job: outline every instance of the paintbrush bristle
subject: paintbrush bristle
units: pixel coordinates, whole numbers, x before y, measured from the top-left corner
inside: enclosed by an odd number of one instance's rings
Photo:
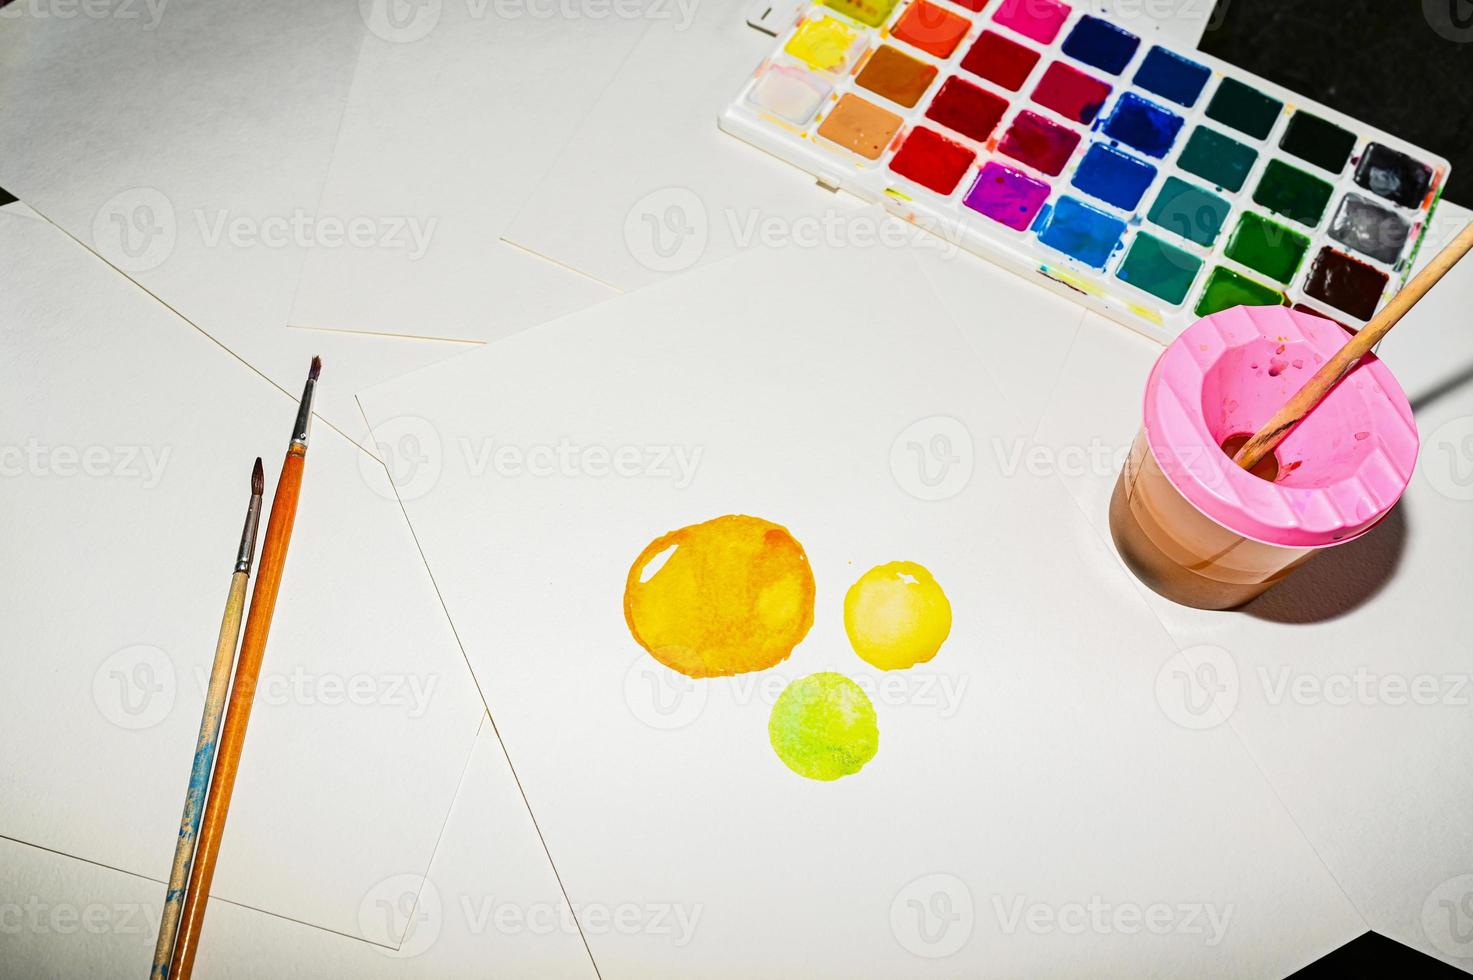
[[[257,457],[254,464],[251,481],[252,493],[253,496],[261,496],[264,492],[264,475],[262,461],[261,457]]]
[[[309,375],[309,380],[316,381],[320,375],[321,367],[321,358],[315,355],[312,360]]]

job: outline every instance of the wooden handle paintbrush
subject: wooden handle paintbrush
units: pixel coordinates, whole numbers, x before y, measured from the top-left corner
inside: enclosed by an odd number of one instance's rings
[[[1449,270],[1473,248],[1473,224],[1470,224],[1394,297],[1391,302],[1319,369],[1234,455],[1233,462],[1250,471],[1265,457],[1273,452],[1288,434],[1325,396]]]
[[[173,947],[206,792],[216,751],[217,739],[241,628],[248,582],[254,554],[264,489],[262,461],[258,456],[252,471],[250,499],[219,633],[191,770],[155,949],[151,975],[152,980],[164,980]]]
[[[267,639],[278,594],[299,498],[310,427],[312,401],[322,362],[314,356],[269,516],[225,721],[219,744],[218,759],[209,791],[181,915],[178,933],[167,974],[170,980],[189,980],[197,952],[210,888],[220,848]]]

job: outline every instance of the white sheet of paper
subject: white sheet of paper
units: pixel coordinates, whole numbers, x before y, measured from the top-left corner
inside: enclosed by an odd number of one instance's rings
[[[1473,832],[1460,816],[1473,809],[1473,778],[1466,763],[1473,692],[1467,655],[1473,617],[1467,598],[1468,555],[1473,552],[1473,342],[1465,326],[1473,300],[1473,266],[1465,264],[1448,275],[1400,324],[1379,350],[1412,399],[1423,444],[1417,473],[1399,509],[1363,538],[1322,555],[1240,612],[1209,613],[1178,606],[1142,589],[1158,617],[1183,647],[1213,646],[1228,652],[1213,668],[1233,706],[1226,717],[1372,929],[1467,969],[1473,966],[1472,917],[1473,887],[1468,861]],[[1140,393],[1159,349],[1090,315],[1082,328],[1037,436],[1085,512],[1108,540],[1108,503],[1120,459],[1138,429]],[[1423,264],[1473,217],[1468,210],[1444,203],[1434,223]]]
[[[718,130],[715,119],[772,47],[772,38],[749,28],[743,7],[704,3],[687,31],[665,22],[652,26],[505,233],[508,240],[624,290],[634,289],[744,249],[826,233],[859,206],[856,199],[817,189],[812,177]],[[1112,11],[1149,38],[1189,49],[1196,47],[1213,5],[1199,0],[1175,0],[1167,5],[1095,0],[1095,9]]]
[[[473,0],[438,2],[416,9],[416,19],[394,30],[376,21],[366,38],[319,210],[326,215],[396,215],[406,230],[361,249],[314,250],[307,256],[289,323],[293,325],[391,334],[486,341],[611,297],[614,289],[501,241],[500,234],[643,31],[654,19],[682,17],[675,3],[651,3],[641,12],[620,4],[595,17],[592,8],[568,7],[573,17],[548,17],[540,0],[518,5]]]
[[[197,976],[307,978],[346,976],[366,978],[526,977],[593,978],[595,973],[577,931],[569,924],[560,889],[501,748],[488,723],[477,739],[428,876],[394,874],[364,895],[361,916],[414,921],[402,946],[393,951],[218,899],[211,903],[197,965]],[[156,882],[14,842],[0,839],[0,894],[17,903],[6,921],[6,970],[11,976],[124,977],[145,975],[150,964],[162,891]]]
[[[588,936],[603,977],[693,975],[902,975],[947,972],[996,975],[1286,975],[1364,930],[1228,729],[1197,733],[1177,724],[1154,691],[1176,651],[1057,482],[1006,467],[1022,440],[1018,426],[906,256],[874,248],[756,253],[629,295],[359,396],[381,439],[415,432],[433,465],[400,491],[571,900],[673,901],[699,923],[688,943],[633,930]],[[692,683],[658,665],[631,640],[620,605],[633,556],[664,531],[731,512],[761,515],[789,527],[805,547],[819,590],[813,629],[789,660],[763,673]],[[860,773],[828,785],[786,770],[767,742],[768,709],[787,681],[830,668],[868,684],[880,716],[880,754]],[[950,638],[932,663],[879,676],[850,651],[839,617],[843,592],[868,567],[894,559],[918,560],[936,574],[956,610]],[[1001,320],[1029,305],[1034,293],[1020,281],[998,288],[994,315]],[[1159,936],[1131,921],[1161,902]],[[1101,925],[1078,927],[1090,904],[1108,907]]]
[[[0,565],[0,589],[6,596],[5,684],[0,689],[0,742],[8,748],[0,788],[0,834],[162,881],[168,876],[207,680],[246,508],[252,459],[264,457],[268,508],[295,415],[296,398],[285,396],[48,223],[0,214],[7,277],[0,299],[0,521],[9,559]],[[399,940],[357,913],[364,893],[388,875],[427,868],[482,714],[480,699],[382,464],[324,424],[314,430],[299,511],[214,885],[218,897],[384,944]],[[319,391],[337,383],[328,364]]]
[[[7,149],[0,161],[0,184],[125,272],[287,392],[298,394],[300,365],[318,353],[331,365],[340,386],[322,392],[321,416],[355,439],[366,435],[350,392],[464,351],[462,345],[284,330],[305,252],[348,248],[337,225],[359,218],[380,221],[381,210],[342,215],[316,211],[364,28],[358,3],[304,4],[281,0],[242,4],[173,0],[166,4],[103,5],[110,16],[33,16],[35,4],[6,6],[0,38],[0,141]]]
[[[688,29],[671,22],[654,22],[504,233],[507,240],[624,290],[635,289],[746,249],[824,237],[862,206],[857,199],[820,190],[811,177],[718,130],[715,118],[771,47],[774,39],[747,26],[741,6],[700,4]]]

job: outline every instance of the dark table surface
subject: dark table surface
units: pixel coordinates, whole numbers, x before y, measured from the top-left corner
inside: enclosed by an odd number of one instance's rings
[[[1445,198],[1473,207],[1473,0],[1219,0],[1201,46],[1203,50],[1450,159],[1453,169]]]

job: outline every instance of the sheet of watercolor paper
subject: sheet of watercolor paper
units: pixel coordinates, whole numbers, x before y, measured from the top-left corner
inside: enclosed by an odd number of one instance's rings
[[[390,950],[219,899],[210,904],[206,941],[201,945],[197,974],[210,977],[239,975],[291,977],[433,978],[483,976],[592,978],[596,976],[498,742],[487,723],[476,741],[429,874],[393,874],[363,897],[362,916],[408,920],[407,937],[398,949]],[[0,840],[0,895],[35,897],[7,921],[6,968],[10,976],[92,977],[146,975],[151,958],[162,891],[152,880],[7,840]]]
[[[359,396],[380,440],[414,436],[433,464],[398,488],[571,902],[676,903],[667,928],[588,931],[602,976],[907,975],[935,972],[1020,976],[1137,973],[1143,961],[1164,975],[1284,975],[1364,930],[1228,728],[1199,733],[1176,723],[1155,694],[1180,666],[1174,648],[1059,484],[1013,465],[1021,430],[903,251],[841,248],[754,253],[612,301]],[[887,672],[860,658],[847,635],[846,595],[863,577],[867,594],[850,626],[870,661],[897,666],[912,644],[930,645],[935,659]],[[887,591],[906,581],[923,590],[913,627],[885,613]],[[998,290],[992,315],[1006,320],[1033,298],[1022,282]],[[761,626],[731,597],[761,594]]]
[[[1207,613],[1175,605],[1141,588],[1157,616],[1194,660],[1186,689],[1199,712],[1215,711],[1238,734],[1371,928],[1462,967],[1473,968],[1473,942],[1468,941],[1473,889],[1467,861],[1473,834],[1463,816],[1473,808],[1473,781],[1468,764],[1473,696],[1466,651],[1473,624],[1463,569],[1473,548],[1473,349],[1465,312],[1473,301],[1473,268],[1458,268],[1418,305],[1379,349],[1412,400],[1422,441],[1418,470],[1399,508],[1364,537],[1323,554],[1238,613]],[[1108,502],[1120,461],[1139,424],[1140,394],[1159,349],[1092,316],[1083,324],[1039,430],[1040,468],[1058,471],[1102,536],[1108,536]],[[1467,209],[1444,203],[1434,223],[1423,262],[1473,217]]]
[[[332,365],[338,383],[325,386],[317,406],[322,417],[354,438],[363,437],[363,423],[349,392],[464,351],[459,345],[283,331],[305,253],[361,248],[346,230],[368,220],[375,242],[394,230],[377,207],[351,214],[318,212],[317,204],[365,27],[358,3],[304,4],[275,0],[246,4],[173,1],[97,8],[120,16],[45,16],[48,6],[20,3],[5,7],[0,38],[0,140],[7,149],[0,162],[0,184],[149,290],[293,397],[299,393],[300,365],[316,354]]]
[[[750,247],[771,247],[782,240],[829,239],[836,223],[858,206],[848,195],[834,196],[815,186],[812,178],[717,130],[716,117],[770,50],[773,39],[746,26],[751,10],[704,3],[686,30],[673,23],[654,23],[505,233],[508,240],[623,290],[633,289]],[[1212,5],[1186,0],[1154,6],[1099,0],[1098,6],[1126,16],[1125,23],[1152,37],[1183,47],[1196,47]]]
[[[160,881],[167,880],[210,667],[249,494],[251,461],[264,457],[269,504],[297,404],[47,222],[0,214],[0,241],[9,267],[0,312],[0,520],[8,557],[0,571],[6,611],[5,682],[0,689],[0,742],[7,746],[0,786],[0,835]],[[363,899],[383,878],[427,869],[484,709],[382,464],[325,424],[314,430],[300,508],[214,885],[216,897],[375,942],[398,944],[382,918],[359,916]],[[335,385],[329,361],[320,388]]]
[[[608,286],[503,242],[499,236],[638,38],[653,20],[681,18],[681,7],[665,2],[595,8],[564,5],[570,16],[550,16],[553,4],[514,4],[454,0],[415,7],[408,21],[371,20],[319,209],[323,214],[395,216],[405,233],[358,249],[314,250],[308,254],[289,321],[294,326],[484,341],[589,305],[614,295]]]

